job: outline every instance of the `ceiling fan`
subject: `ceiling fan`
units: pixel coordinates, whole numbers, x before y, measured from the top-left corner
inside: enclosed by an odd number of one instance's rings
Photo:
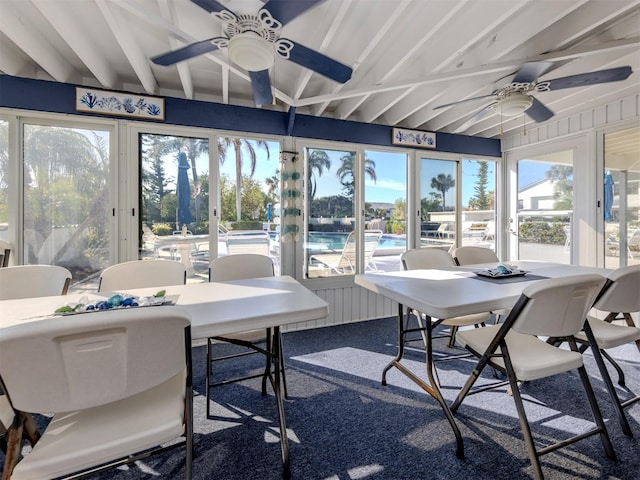
[[[352,69],[320,53],[291,40],[279,36],[280,31],[284,25],[317,4],[325,0],[267,0],[262,8],[255,14],[236,14],[215,0],[190,0],[222,21],[224,36],[213,37],[155,57],[150,60],[159,65],[168,66],[222,48],[227,48],[230,60],[240,67],[248,71],[251,81],[253,94],[256,105],[270,104],[273,100],[269,75],[269,69],[274,63],[276,55],[316,72],[337,82],[344,83],[351,79]]]
[[[434,110],[481,99],[492,98],[492,102],[481,109],[474,114],[453,132],[460,133],[484,118],[495,113],[508,117],[516,116],[525,113],[536,122],[543,122],[549,119],[555,114],[529,92],[542,92],[626,80],[632,73],[631,66],[626,66],[574,75],[538,82],[538,78],[545,73],[553,66],[553,62],[543,61],[534,62],[527,62],[521,65],[510,84],[495,90],[491,94],[471,98],[434,107]]]

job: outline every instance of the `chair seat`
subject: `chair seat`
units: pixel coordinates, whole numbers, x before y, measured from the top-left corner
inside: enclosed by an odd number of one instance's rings
[[[215,337],[210,337],[217,343],[224,343],[224,341],[218,339],[232,339],[255,343],[262,342],[266,340],[265,329],[259,329],[257,330],[253,330]]]
[[[483,323],[488,321],[491,319],[491,315],[485,312],[485,313],[472,314],[456,317],[448,318],[442,321],[442,325],[457,326],[462,326],[475,325]]]
[[[592,317],[588,317],[589,324],[600,349],[607,349],[617,347],[640,339],[640,328],[633,327],[611,323]],[[577,340],[586,342],[587,338],[583,331],[575,335]]]
[[[124,457],[175,439],[184,432],[184,375],[177,375],[162,384],[135,396],[110,404],[81,411],[56,414],[40,440],[29,454],[17,464],[13,472],[12,480],[30,480],[54,478]],[[63,441],[58,441],[57,436],[64,432]],[[127,412],[126,416],[122,414],[123,410]]]
[[[505,337],[516,376],[519,381],[531,381],[582,367],[583,362],[581,353],[561,349],[550,345],[534,336],[521,334],[514,331],[510,331]],[[491,325],[478,329],[459,331],[456,337],[457,341],[464,346],[468,346],[477,352],[484,352],[487,348],[501,326],[497,325]],[[493,362],[504,368],[504,360],[499,357],[493,357]]]

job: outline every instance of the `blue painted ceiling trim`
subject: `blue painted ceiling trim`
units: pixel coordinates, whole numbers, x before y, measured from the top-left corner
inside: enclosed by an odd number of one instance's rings
[[[365,123],[304,115],[298,113],[282,112],[208,102],[165,97],[165,121],[159,123],[254,133],[375,145],[392,147],[392,126]],[[28,79],[6,75],[0,75],[0,107],[99,117],[104,118],[106,116],[75,112],[75,85],[41,80]],[[500,140],[436,132],[436,151],[484,156],[501,157]],[[434,150],[424,149],[425,155]]]

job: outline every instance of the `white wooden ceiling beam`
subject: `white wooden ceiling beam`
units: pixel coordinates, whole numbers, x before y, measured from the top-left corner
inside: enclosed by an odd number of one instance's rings
[[[344,27],[344,20],[352,4],[352,0],[344,0],[340,3],[340,7],[337,15],[332,21],[330,26],[323,38],[318,49],[319,53],[325,51],[331,44],[337,32]],[[296,83],[297,85],[293,95],[293,99],[299,99],[314,73],[311,69],[303,69]]]
[[[517,45],[528,40],[540,23],[548,23],[551,16],[558,14],[549,12],[535,22],[529,22],[530,28],[514,27],[513,18],[530,14],[535,5],[532,0],[514,2],[500,14],[496,14],[496,18],[488,26],[466,42],[463,48],[458,48],[458,55],[451,56],[439,66],[441,71],[448,67],[459,68],[465,67],[470,68],[478,65],[488,58],[495,61],[504,60],[504,55]],[[486,87],[474,88],[474,85],[479,85],[487,81],[491,83],[490,79],[485,80],[475,79],[468,81],[462,80],[449,83],[445,89],[440,88],[420,89],[395,106],[385,115],[386,119],[394,124],[403,123],[412,128],[416,128],[431,119],[452,109],[432,110],[431,106],[490,93]],[[492,32],[500,32],[499,35]]]
[[[391,33],[393,28],[408,10],[412,0],[403,0],[392,9],[383,25],[377,29],[375,34],[352,66],[353,72],[351,83],[359,83],[363,73],[359,70],[359,66],[367,62],[386,40]],[[353,111],[358,108],[368,97],[364,96],[357,99],[351,99],[345,102],[350,104],[337,113],[339,118],[347,118],[352,115]],[[313,109],[314,115],[321,115],[331,103],[330,100],[317,105]],[[340,84],[333,90],[333,95],[344,89],[346,84]]]
[[[85,31],[82,25],[75,21],[67,13],[60,5],[55,2],[40,0],[32,0],[34,6],[36,6],[63,39],[91,72],[101,85],[107,88],[116,88],[118,85],[118,79],[115,71],[111,68],[102,52],[104,51],[94,43],[93,38],[89,30]]]
[[[154,94],[158,91],[158,86],[154,75],[152,71],[147,58],[142,51],[138,42],[134,37],[130,29],[126,28],[126,20],[119,10],[111,8],[112,4],[104,0],[95,0],[97,6],[100,10],[120,47],[125,55],[144,89],[149,94]]]
[[[72,82],[78,78],[78,74],[73,67],[49,42],[41,33],[28,22],[27,18],[21,15],[10,2],[3,2],[0,17],[0,30],[14,43],[30,57],[55,80],[61,82]]]
[[[17,49],[10,44],[10,42],[0,38],[0,71],[9,75],[18,76],[22,73],[26,73],[32,68],[30,63],[22,55],[18,53]]]
[[[627,49],[636,49],[640,44],[640,37],[613,41],[597,45],[580,47],[560,52],[555,52],[528,58],[520,58],[482,66],[459,70],[454,72],[443,72],[439,74],[425,76],[421,78],[378,85],[343,91],[337,94],[322,95],[299,100],[296,106],[306,106],[330,100],[337,100],[356,97],[373,93],[407,88],[417,85],[435,84],[492,73],[498,74],[512,71],[527,61],[555,61],[568,60],[600,53],[608,50]]]
[[[178,73],[185,97],[186,99],[194,99],[194,89],[192,77],[187,62],[180,62],[175,65],[177,69]],[[174,25],[179,28],[179,23],[173,2],[169,0],[158,0],[159,7],[162,15],[165,19]],[[168,34],[168,38],[171,50],[175,50],[184,46],[172,36]]]

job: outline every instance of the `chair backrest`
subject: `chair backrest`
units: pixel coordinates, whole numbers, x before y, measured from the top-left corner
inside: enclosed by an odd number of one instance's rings
[[[68,269],[63,267],[52,265],[22,265],[20,266],[13,266],[4,268],[0,268],[0,300],[16,299],[49,296],[66,295],[72,276]]]
[[[337,269],[341,271],[355,271],[356,265],[356,258],[357,254],[356,245],[356,230],[350,232],[347,238],[338,263]],[[378,246],[383,232],[380,230],[365,230],[364,235],[364,263],[365,267],[372,262],[375,251]]]
[[[405,270],[424,269],[447,267],[455,266],[455,262],[449,253],[438,248],[420,248],[404,252],[401,256],[401,261]]]
[[[227,252],[232,255],[243,253],[250,253],[264,255],[269,255],[270,251],[270,237],[268,233],[264,231],[229,231],[226,235],[226,240]]]
[[[28,412],[62,412],[80,410],[114,402],[150,389],[179,374],[184,375],[188,366],[190,351],[189,314],[179,307],[165,306],[121,309],[50,318],[45,321],[24,323],[0,330],[0,373],[14,408]]]
[[[455,261],[459,265],[466,265],[488,263],[494,263],[499,262],[497,255],[494,251],[488,248],[472,246],[465,246],[454,249],[452,255]]]
[[[274,265],[272,259],[266,255],[252,254],[235,254],[214,259],[210,262],[209,275],[209,281],[213,282],[220,281],[229,281],[274,276]]]
[[[599,310],[607,312],[626,313],[640,312],[640,265],[630,265],[632,266],[623,267],[616,269],[607,276],[608,281],[599,297],[593,306]]]
[[[149,259],[126,262],[110,266],[103,270],[100,277],[98,288],[98,292],[107,291],[105,292],[120,291],[128,289],[151,287],[157,287],[186,284],[186,267],[182,262],[158,259]]]
[[[605,283],[605,277],[597,274],[584,274],[536,281],[524,289],[520,300],[513,309],[505,321],[505,325],[513,322],[512,329],[517,332],[525,334],[540,336],[561,337],[573,335],[582,329],[588,312],[593,304],[597,294]],[[520,303],[524,303],[524,308],[519,308]],[[515,322],[511,317],[516,315]]]

